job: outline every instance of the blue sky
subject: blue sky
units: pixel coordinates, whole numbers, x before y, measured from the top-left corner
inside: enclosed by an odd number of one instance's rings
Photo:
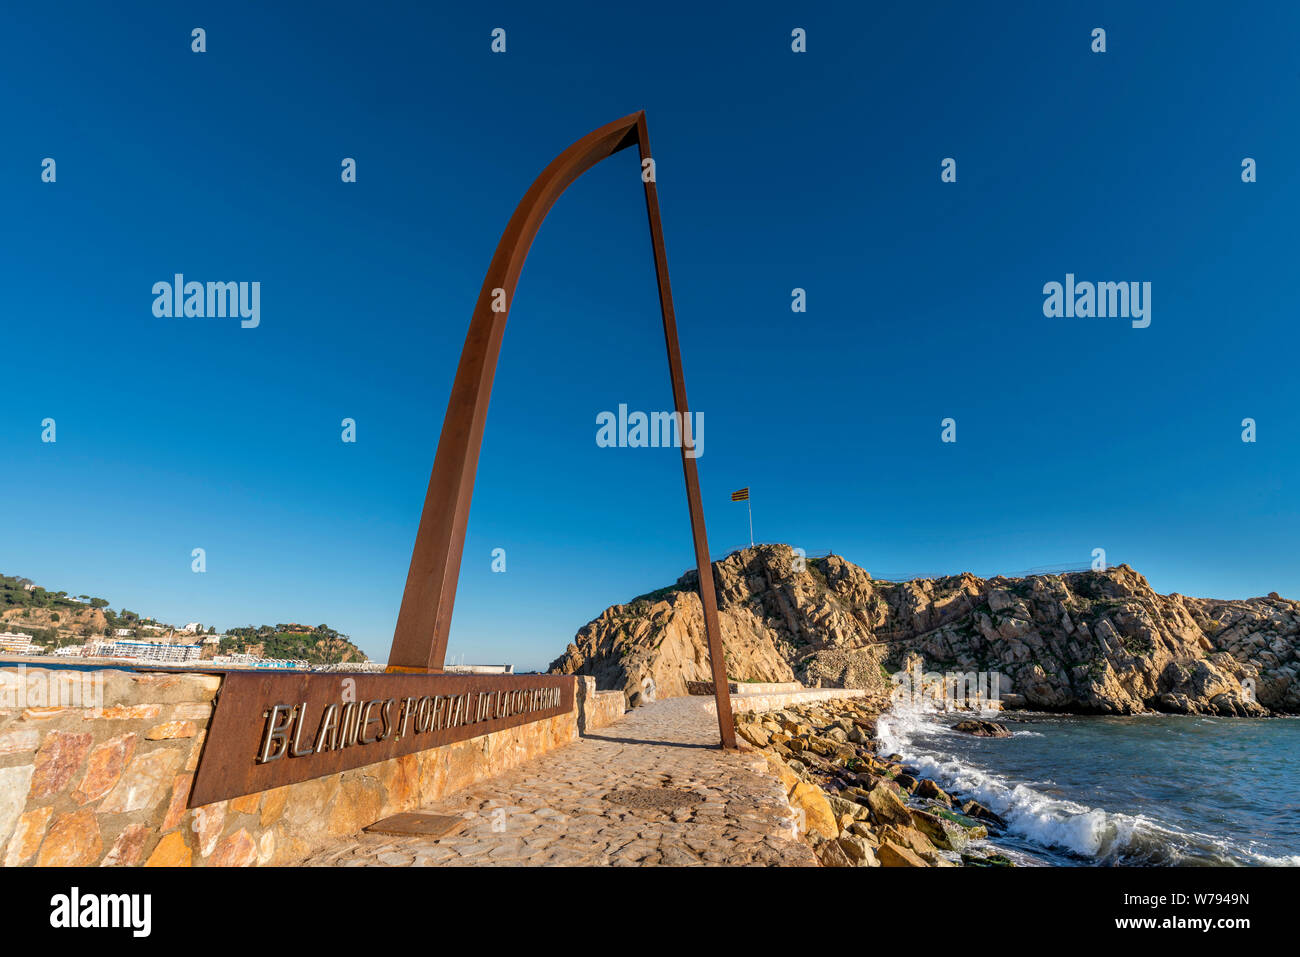
[[[1300,7],[1278,5],[1104,4],[771,5],[636,7],[498,4],[478,13],[409,5],[137,3],[128,15],[92,3],[10,7],[0,30],[5,136],[0,158],[3,404],[0,414],[0,570],[165,619],[227,626],[280,621],[327,622],[385,658],[453,373],[485,267],[514,206],[545,163],[588,130],[642,107],[648,111],[690,398],[707,423],[700,473],[714,557],[749,541],[744,507],[728,501],[733,488],[752,487],[756,537],[841,554],[875,572],[1008,572],[1089,560],[1095,547],[1145,573],[1158,590],[1218,597],[1300,593],[1296,253]],[[671,406],[636,156],[629,150],[589,172],[563,196],[535,242],[511,310],[481,458],[449,655],[542,667],[603,607],[671,582],[693,562],[677,451],[596,447],[596,414]],[[189,279],[262,282],[261,323],[153,317],[151,286],[179,271]],[[1043,317],[1043,285],[1070,272],[1082,279],[1152,282],[1152,323]],[[507,53],[489,52],[492,28],[507,29]],[[341,158],[357,159],[357,183],[340,182]],[[942,158],[957,159],[957,183],[940,183]],[[791,313],[792,288],[807,289],[808,313]],[[942,418],[956,418],[958,442],[940,443]],[[189,51],[194,26],[206,28],[208,53]],[[790,51],[792,28],[807,29],[808,53]],[[1107,29],[1107,53],[1091,53],[1090,31]],[[207,573],[190,572],[192,548],[206,549]],[[1258,421],[1258,442],[1241,442],[1242,418]],[[342,418],[357,420],[357,443],[340,441]],[[57,420],[57,443],[40,442],[43,418]],[[490,572],[494,547],[506,548],[507,573]],[[39,180],[45,156],[57,160],[57,183]],[[1246,156],[1258,161],[1258,183],[1240,181]]]

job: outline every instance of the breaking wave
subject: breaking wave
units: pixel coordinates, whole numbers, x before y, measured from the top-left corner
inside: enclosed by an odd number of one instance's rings
[[[976,748],[983,749],[982,757],[996,756],[995,748],[1015,747],[1016,738],[1066,736],[1069,730],[1059,725],[1045,731],[1016,729],[1011,739],[977,739],[951,730],[941,719],[950,717],[925,705],[899,704],[879,719],[877,733],[880,755],[899,754],[925,776],[964,798],[973,798],[995,811],[1007,821],[1007,835],[994,835],[992,841],[1025,852],[1040,863],[1067,864],[1186,865],[1300,865],[1300,855],[1275,855],[1225,837],[1177,827],[1148,814],[1110,811],[1072,799],[1054,780],[1016,780],[1013,775],[979,766],[968,752]],[[1054,747],[1058,754],[1069,754],[1070,742],[1057,740]],[[1035,774],[1057,777],[1056,768],[1039,766]]]

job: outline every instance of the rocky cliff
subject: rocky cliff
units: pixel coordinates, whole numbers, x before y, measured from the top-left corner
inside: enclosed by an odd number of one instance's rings
[[[929,672],[998,672],[1005,703],[1050,711],[1123,714],[1151,711],[1237,715],[1300,713],[1300,603],[1277,597],[1219,600],[1155,594],[1143,576],[1124,564],[1105,571],[983,579],[970,574],[899,582],[880,581],[839,556],[798,561],[789,546],[768,545],[742,550],[713,565],[728,675],[737,681],[801,680],[810,685],[868,687],[918,654]],[[652,678],[659,696],[686,694],[686,682],[710,678],[696,573],[690,570],[674,585],[609,609],[584,627],[549,670],[595,676],[601,689],[622,689],[632,698]]]

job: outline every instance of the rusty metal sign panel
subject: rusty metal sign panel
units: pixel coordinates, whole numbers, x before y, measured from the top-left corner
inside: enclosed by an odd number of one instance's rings
[[[503,675],[291,673],[230,672],[224,675],[188,805],[195,807],[344,771],[571,712],[574,707],[575,678],[564,675]]]

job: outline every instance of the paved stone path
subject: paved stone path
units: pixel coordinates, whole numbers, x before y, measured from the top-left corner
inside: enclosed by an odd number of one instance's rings
[[[441,839],[362,834],[316,853],[304,863],[311,866],[540,865],[817,865],[811,849],[794,837],[793,814],[779,782],[755,753],[725,753],[717,748],[717,724],[705,698],[665,699],[634,711],[620,721],[527,764],[421,808],[420,812],[465,816],[469,823],[461,833]],[[698,795],[698,802],[673,809],[632,807],[606,799],[609,793],[634,788],[670,788]],[[679,798],[678,794],[660,792],[653,797]]]

